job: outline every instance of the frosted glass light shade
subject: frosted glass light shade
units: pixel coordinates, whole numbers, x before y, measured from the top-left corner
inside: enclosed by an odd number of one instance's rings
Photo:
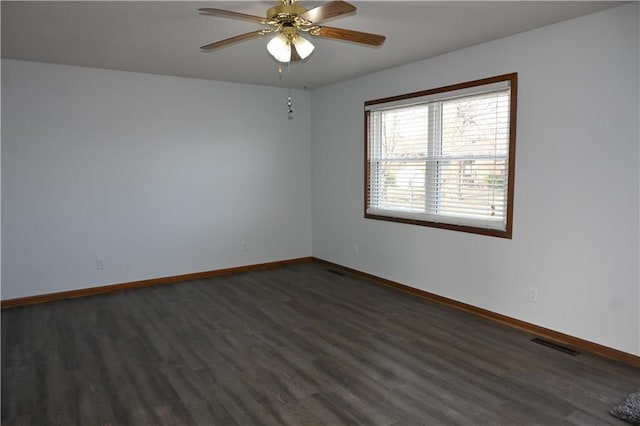
[[[305,59],[312,53],[315,48],[313,44],[304,38],[300,36],[296,36],[293,43],[298,54],[301,59]]]
[[[267,45],[267,50],[274,58],[280,62],[286,63],[290,62],[291,58],[291,46],[286,38],[283,34],[279,34],[272,39]]]
[[[278,61],[282,63],[289,63],[292,58],[292,44],[295,52],[299,58],[303,60],[307,58],[312,53],[315,48],[313,44],[304,38],[296,34],[294,35],[292,39],[281,33],[272,38],[267,45],[268,52]]]

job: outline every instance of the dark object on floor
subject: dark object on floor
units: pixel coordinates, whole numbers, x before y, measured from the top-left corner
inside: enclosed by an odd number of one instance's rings
[[[640,391],[631,394],[619,405],[613,408],[610,412],[611,415],[635,425],[640,425]]]
[[[548,347],[568,354],[574,356],[578,355],[580,352],[571,348],[567,347],[545,339],[539,338],[533,338],[531,341]]]

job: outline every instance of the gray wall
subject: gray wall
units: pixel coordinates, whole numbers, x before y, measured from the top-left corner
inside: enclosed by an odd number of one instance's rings
[[[2,298],[4,299],[301,257],[311,256],[309,92],[294,92],[295,119],[288,120],[286,112],[287,89],[283,89],[9,60],[2,60]],[[96,257],[105,259],[105,270],[96,270]],[[243,251],[242,242],[248,242],[248,252]]]
[[[312,178],[313,252],[315,256],[489,310],[632,353],[639,354],[639,211],[638,4],[635,3],[342,83],[312,91]],[[364,169],[363,101],[513,72],[519,72],[518,122],[515,175],[515,206],[513,240],[508,240],[403,224],[363,219]],[[527,302],[528,287],[538,287],[539,303]],[[359,255],[353,255],[353,245],[359,245]]]

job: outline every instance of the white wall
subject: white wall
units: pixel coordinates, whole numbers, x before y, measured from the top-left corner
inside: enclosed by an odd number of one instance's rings
[[[634,354],[640,354],[639,260],[639,208],[638,3],[613,9],[312,91],[312,121],[311,125],[313,248],[314,256],[545,327]],[[364,165],[363,101],[508,73],[519,72],[514,231],[510,240],[363,218]],[[529,286],[539,287],[539,303],[526,302]],[[359,245],[359,256],[352,255],[353,244]]]
[[[7,60],[2,60],[2,300],[11,298],[308,256],[311,256],[309,92],[294,92],[294,120],[286,119],[286,89]],[[104,257],[107,268],[98,272],[95,257]],[[248,252],[243,252],[241,241],[248,241]]]

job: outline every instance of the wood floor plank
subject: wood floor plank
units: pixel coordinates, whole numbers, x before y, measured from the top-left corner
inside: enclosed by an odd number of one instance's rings
[[[161,286],[125,290],[113,293],[3,310],[1,328],[1,420],[3,425],[332,425],[624,425],[607,411],[640,387],[640,369],[588,353],[572,356],[532,343],[527,333],[351,276],[332,273],[322,264],[307,263]]]

